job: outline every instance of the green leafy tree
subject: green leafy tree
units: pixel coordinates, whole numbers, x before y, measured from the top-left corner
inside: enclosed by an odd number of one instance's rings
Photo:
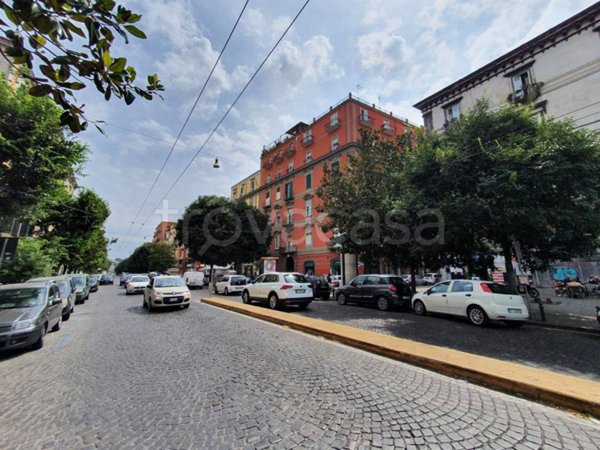
[[[22,214],[24,209],[36,205],[42,196],[47,196],[49,192],[54,192],[64,186],[65,181],[72,180],[79,173],[86,158],[87,147],[70,136],[60,124],[60,110],[49,99],[31,97],[22,87],[13,91],[4,80],[0,80],[0,215]]]
[[[550,261],[586,255],[598,248],[600,232],[600,206],[597,200],[600,196],[600,138],[592,132],[575,128],[571,122],[546,119],[539,123],[526,109],[508,106],[495,111],[490,110],[487,102],[481,101],[467,114],[449,126],[445,134],[417,152],[405,171],[406,178],[423,201],[443,211],[447,228],[446,238],[450,245],[464,253],[475,250],[477,244],[486,245],[491,249],[500,249],[506,260],[506,270],[513,285],[516,281],[511,261],[517,246],[522,249],[525,259],[531,268],[543,267]]]
[[[146,34],[135,25],[142,17],[112,0],[15,0],[11,2],[0,0],[0,6],[8,21],[0,21],[0,29],[13,44],[4,53],[16,64],[30,69],[22,74],[32,80],[30,94],[37,96],[48,96],[64,110],[60,118],[62,125],[68,125],[73,132],[79,132],[87,126],[82,107],[74,104],[74,92],[84,89],[91,82],[107,101],[114,95],[130,105],[138,96],[150,100],[164,89],[156,74],[148,76],[145,85],[136,84],[137,73],[134,67],[128,65],[126,58],[112,55],[112,51],[118,35],[127,44],[130,36],[144,40]]]
[[[21,239],[19,243],[16,255],[14,259],[0,268],[0,282],[6,284],[24,282],[31,278],[49,276],[52,274],[52,267],[53,263],[51,257],[47,255],[44,249],[44,244],[40,241],[33,239]]]
[[[265,255],[271,240],[269,218],[262,212],[242,201],[231,201],[223,197],[209,196],[201,196],[186,208],[183,218],[179,220],[176,227],[177,233],[177,241],[187,247],[191,257],[208,265],[227,265],[233,263],[238,265],[244,262],[251,262]]]
[[[317,194],[322,201],[318,211],[326,213],[326,218],[321,226],[324,231],[338,231],[340,237],[333,238],[332,245],[340,244],[343,252],[360,254],[368,272],[378,272],[380,259],[385,258],[397,267],[408,266],[414,275],[416,269],[426,260],[437,254],[439,227],[429,226],[437,221],[434,212],[426,210],[406,188],[402,175],[407,158],[411,155],[414,142],[420,138],[412,132],[393,140],[384,138],[377,132],[363,129],[357,151],[349,155],[347,164],[340,171],[327,165]]]
[[[109,267],[107,251],[108,241],[105,236],[104,229],[104,224],[110,213],[107,203],[91,190],[81,190],[76,196],[66,201],[61,201],[54,204],[50,202],[45,205],[45,216],[37,222],[40,229],[39,236],[56,249],[61,256],[60,263],[66,269],[72,271],[80,270],[90,272],[94,272]]]
[[[146,243],[135,249],[131,255],[123,260],[116,266],[115,271],[118,273],[128,272],[133,273],[146,273],[154,271],[164,272],[168,269],[172,268],[176,265],[175,252],[175,246],[167,242],[160,242],[158,243]]]

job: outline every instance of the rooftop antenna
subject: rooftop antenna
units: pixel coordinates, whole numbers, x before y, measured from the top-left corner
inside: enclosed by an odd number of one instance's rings
[[[383,97],[379,96],[378,97],[378,108],[381,109],[381,98]]]

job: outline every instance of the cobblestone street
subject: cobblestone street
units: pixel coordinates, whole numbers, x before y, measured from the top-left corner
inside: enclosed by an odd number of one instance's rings
[[[419,448],[596,448],[600,438],[599,422],[503,394],[380,357],[194,302],[189,310],[149,313],[142,308],[142,296],[125,296],[123,288],[105,286],[74,314],[59,332],[50,334],[42,351],[0,356],[1,389],[0,394],[0,448],[207,448]]]

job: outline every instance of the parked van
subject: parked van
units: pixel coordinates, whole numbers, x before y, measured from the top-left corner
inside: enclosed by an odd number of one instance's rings
[[[204,273],[199,271],[189,271],[184,273],[183,277],[187,286],[191,289],[194,288],[202,288],[204,285]]]

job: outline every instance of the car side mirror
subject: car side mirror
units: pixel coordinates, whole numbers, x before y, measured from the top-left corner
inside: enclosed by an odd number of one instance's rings
[[[351,286],[356,287],[357,286],[356,282],[353,281],[349,283]]]
[[[54,297],[51,302],[52,306],[53,305],[61,304],[62,302],[62,298],[58,297]]]
[[[429,290],[425,291],[425,295],[430,295],[431,293],[431,289],[427,289]]]

